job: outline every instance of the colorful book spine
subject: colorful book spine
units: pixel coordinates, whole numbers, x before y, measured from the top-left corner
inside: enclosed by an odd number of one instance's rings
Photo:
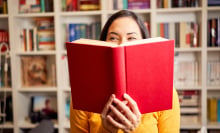
[[[172,22],[168,23],[164,22],[165,23],[158,23],[157,26],[157,36],[166,37],[164,38],[171,39],[175,39],[176,45],[175,47],[180,48],[198,47],[199,47],[199,40],[198,36],[199,30],[198,30],[199,25],[195,22],[178,22],[174,23]]]
[[[68,31],[69,29],[69,40],[70,42],[76,40],[76,34],[75,30],[76,28],[76,24],[69,24]]]
[[[217,122],[220,122],[220,99],[218,99],[217,102]]]
[[[79,24],[80,23],[73,23],[67,24],[67,32],[68,34],[66,36],[68,35],[68,37],[63,36],[65,37],[63,38],[68,38],[67,41],[71,41],[69,42],[76,40],[80,38],[84,38],[97,39],[98,41],[101,31],[101,23],[99,22],[95,22],[90,24],[83,23]]]
[[[211,97],[213,98],[208,98],[208,104],[207,108],[208,106],[207,112],[208,110],[208,117],[209,121],[214,122],[220,122],[220,100],[219,96],[218,98]]]
[[[41,10],[41,12],[45,12],[45,0],[40,0]]]

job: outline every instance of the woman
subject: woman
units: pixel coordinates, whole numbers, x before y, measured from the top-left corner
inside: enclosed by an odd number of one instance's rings
[[[110,97],[103,110],[101,115],[95,113],[75,110],[70,106],[70,124],[72,133],[114,133],[121,132],[146,133],[178,133],[180,124],[180,111],[178,98],[176,90],[174,90],[173,97],[173,108],[170,110],[156,112],[144,114],[141,114],[136,103],[129,95],[125,94],[124,97],[124,101],[119,100],[113,95]],[[119,45],[126,41],[130,41],[148,38],[145,26],[141,19],[134,13],[125,9],[114,14],[109,18],[102,31],[100,38],[100,40],[105,41],[117,43]]]

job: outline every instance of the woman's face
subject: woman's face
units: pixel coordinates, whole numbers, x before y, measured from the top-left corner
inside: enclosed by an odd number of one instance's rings
[[[110,26],[108,31],[106,41],[109,42],[113,42],[119,44],[119,45],[125,42],[130,41],[142,39],[141,32],[139,27],[135,20],[129,17],[122,17],[113,21],[113,22]]]

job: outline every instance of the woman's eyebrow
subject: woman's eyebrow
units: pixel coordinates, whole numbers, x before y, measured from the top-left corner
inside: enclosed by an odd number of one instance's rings
[[[136,34],[138,33],[135,32],[131,32],[127,33],[127,35]]]
[[[112,34],[119,36],[119,34],[115,32],[112,32],[108,33],[109,34],[107,35]]]

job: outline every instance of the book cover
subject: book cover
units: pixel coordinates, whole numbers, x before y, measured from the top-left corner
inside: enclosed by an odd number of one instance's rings
[[[217,122],[217,99],[215,98],[209,98],[208,101],[208,115],[209,121],[213,122]]]
[[[173,72],[174,50],[174,40],[169,40],[162,38],[153,38],[141,40],[133,41],[123,45],[118,45],[106,42],[86,39],[82,39],[72,42],[66,42],[69,71],[71,90],[74,108],[77,109],[93,112],[100,113],[104,107],[105,104],[108,100],[110,95],[114,93],[121,101],[124,93],[129,94],[137,103],[141,113],[145,113],[168,109],[172,109],[173,81]]]

